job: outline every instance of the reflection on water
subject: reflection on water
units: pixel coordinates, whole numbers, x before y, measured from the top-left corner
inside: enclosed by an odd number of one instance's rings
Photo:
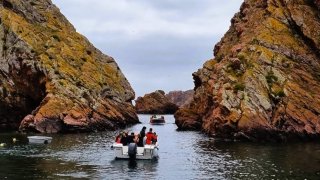
[[[139,132],[143,126],[152,127],[159,135],[158,139],[160,147],[159,152],[160,159],[151,161],[147,160],[134,162],[130,162],[126,160],[114,160],[113,153],[110,147],[114,140],[115,135],[119,132],[102,132],[91,134],[79,134],[53,135],[53,140],[51,144],[45,145],[28,145],[26,136],[13,133],[0,134],[0,143],[6,143],[6,147],[0,147],[0,179],[15,179],[19,178],[30,179],[67,179],[71,178],[76,179],[186,179],[318,179],[320,176],[320,143],[270,144],[260,144],[235,142],[221,142],[208,138],[200,133],[194,132],[178,132],[172,116],[166,116],[167,124],[162,126],[151,126],[148,122],[149,116],[143,115],[139,116],[142,123],[129,128],[129,131]],[[15,143],[11,142],[13,137],[17,138],[19,141]]]
[[[213,143],[203,142],[206,146],[215,147],[214,151],[216,151],[222,154],[227,154],[223,157],[229,157],[225,160],[229,162],[234,162],[238,165],[230,172],[230,176],[234,178],[251,178],[258,177],[264,179],[270,179],[274,178],[279,179],[318,179],[320,176],[320,144],[310,143],[277,144],[270,143],[270,144],[237,143],[227,143],[223,142]]]

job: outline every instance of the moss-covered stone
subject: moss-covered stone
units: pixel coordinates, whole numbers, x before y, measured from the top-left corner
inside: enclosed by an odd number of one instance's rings
[[[244,137],[249,140],[256,140],[263,139],[276,141],[290,139],[293,135],[302,139],[320,138],[320,89],[318,72],[320,67],[320,43],[320,39],[319,2],[315,0],[309,1],[286,1],[280,0],[266,1],[245,0],[239,13],[234,16],[231,27],[219,43],[215,46],[214,53],[219,59],[215,64],[207,62],[204,67],[194,74],[196,89],[194,99],[190,104],[189,109],[179,110],[176,114],[177,125],[181,129],[185,128],[190,129],[191,122],[202,123],[202,131],[214,136],[232,138]],[[230,94],[230,83],[236,93]],[[243,74],[238,74],[240,68],[244,69]],[[232,106],[233,102],[239,102],[237,106]],[[197,114],[201,121],[193,115]],[[238,97],[241,93],[245,98]],[[192,115],[184,112],[192,112]]]
[[[10,6],[0,6],[1,21],[0,28],[1,44],[5,45],[1,48],[0,73],[1,81],[0,85],[6,93],[1,93],[0,108],[0,119],[7,119],[17,128],[24,116],[29,114],[27,123],[22,122],[21,130],[29,130],[31,126],[41,132],[58,132],[79,130],[84,131],[111,129],[138,122],[137,116],[131,102],[134,98],[134,92],[113,58],[103,54],[98,50],[84,37],[78,33],[50,0],[42,0],[32,3],[20,0],[5,0]],[[75,111],[82,114],[80,119],[70,120],[71,113]],[[55,124],[54,129],[50,129],[51,123]],[[20,101],[16,101],[14,97],[19,97]],[[30,122],[31,117],[35,118]]]

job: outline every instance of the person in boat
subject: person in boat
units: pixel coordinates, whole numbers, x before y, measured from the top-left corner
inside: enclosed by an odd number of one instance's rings
[[[157,139],[158,137],[155,131],[153,134],[152,144],[156,144],[157,143]]]
[[[143,147],[145,143],[143,142],[145,141],[143,141],[146,134],[145,133],[146,127],[144,126],[141,130],[139,134],[138,135],[138,142],[137,143],[138,147]]]
[[[151,128],[150,128],[148,133],[146,135],[147,139],[146,137],[146,144],[152,144],[152,140],[154,139],[154,135],[152,131],[154,130]]]
[[[128,142],[128,154],[131,161],[136,159],[137,148],[138,146],[137,144],[139,140],[138,138],[139,137],[137,136],[141,134],[135,135],[133,132],[132,132],[130,136],[128,137],[132,137],[132,143],[130,138],[129,141],[131,142]]]
[[[117,143],[123,143],[120,141],[124,141],[122,140],[124,136],[124,132],[123,131],[121,132],[116,136],[115,141]]]
[[[123,131],[122,136],[120,143],[124,144],[123,145],[123,146],[127,146],[128,142],[127,144],[127,134],[128,133],[124,132]]]
[[[121,143],[122,134],[121,133],[117,135],[115,141],[117,143]]]
[[[143,138],[146,134],[145,130],[146,132],[146,127],[144,125],[140,132],[141,137]]]
[[[147,136],[146,138],[146,135],[143,139],[143,145],[146,145]]]
[[[139,135],[141,134],[135,134],[134,136],[134,140],[133,140],[137,145],[139,142]]]
[[[145,136],[146,134],[145,130],[146,132],[146,127],[145,126],[141,129],[140,133],[142,140]]]
[[[140,147],[144,147],[143,140],[143,138],[141,138],[141,134],[138,134],[137,137],[137,146]]]
[[[135,136],[133,132],[131,134],[127,136],[127,144],[129,144],[134,142]]]

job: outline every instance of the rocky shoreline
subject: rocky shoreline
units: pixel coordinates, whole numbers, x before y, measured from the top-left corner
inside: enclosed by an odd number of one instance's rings
[[[178,110],[178,106],[170,101],[166,96],[164,91],[160,90],[157,90],[157,91],[147,94],[146,94],[142,97],[138,97],[136,101],[135,102],[135,108],[138,114],[173,114]]]

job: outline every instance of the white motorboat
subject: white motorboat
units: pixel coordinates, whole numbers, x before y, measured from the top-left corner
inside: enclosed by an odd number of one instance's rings
[[[28,136],[29,143],[40,144],[47,144],[51,143],[52,139],[52,137],[42,136]]]
[[[158,145],[152,144],[150,145],[146,145],[143,147],[137,147],[135,159],[140,160],[146,160],[157,159],[158,157]],[[113,149],[115,154],[115,158],[118,159],[130,159],[129,154],[129,147],[127,146],[123,146],[123,144],[119,143],[114,143],[112,146]]]
[[[156,115],[152,115],[150,118],[150,124],[161,124],[159,125],[165,124],[165,121],[164,116],[158,117]]]

